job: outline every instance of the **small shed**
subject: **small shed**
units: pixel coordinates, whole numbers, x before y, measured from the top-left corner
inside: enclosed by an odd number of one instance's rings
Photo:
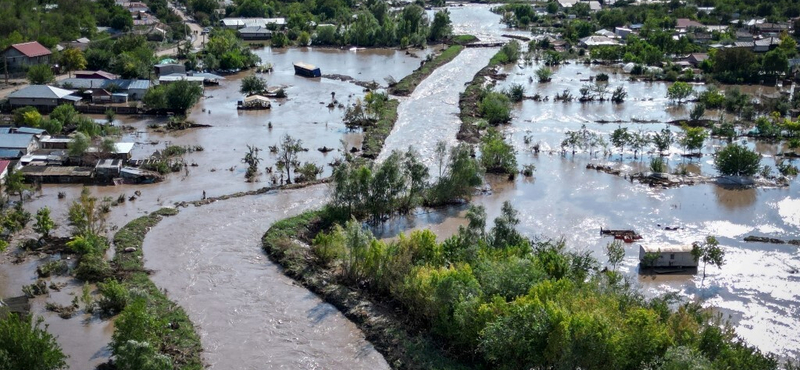
[[[119,177],[124,161],[119,159],[102,159],[97,162],[95,168],[95,172],[97,177],[109,179]]]
[[[43,149],[67,149],[69,144],[72,139],[67,137],[47,137],[40,140],[40,147]]]
[[[125,93],[114,93],[112,94],[111,95],[111,102],[114,103],[127,103],[129,95]]]
[[[699,262],[691,255],[692,245],[666,245],[656,246],[652,245],[648,246],[640,245],[639,256],[640,262],[643,266],[646,262],[646,258],[647,254],[652,253],[658,254],[658,258],[653,262],[652,267],[697,267]]]
[[[157,64],[154,66],[154,70],[157,76],[173,74],[177,73],[184,74],[186,73],[186,69],[183,64],[171,63],[165,63],[161,64]]]
[[[132,151],[134,147],[135,143],[131,142],[119,142],[114,144],[114,150],[112,154],[112,158],[125,160],[129,160],[132,156]]]
[[[315,66],[305,63],[301,62],[297,62],[292,66],[294,66],[295,74],[300,75],[306,77],[321,77],[321,72],[319,68]]]

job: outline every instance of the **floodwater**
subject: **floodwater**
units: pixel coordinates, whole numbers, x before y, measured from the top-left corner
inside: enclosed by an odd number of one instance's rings
[[[332,368],[367,369],[388,369],[385,359],[364,339],[363,334],[336,309],[283,275],[280,267],[269,261],[261,249],[261,237],[273,222],[321,206],[326,200],[327,189],[324,185],[307,188],[228,200],[201,207],[188,207],[176,216],[167,218],[151,230],[144,243],[145,267],[156,271],[152,278],[158,286],[167,290],[171,298],[183,307],[199,329],[204,349],[204,356],[211,368],[224,369],[315,369]]]
[[[628,148],[621,157],[617,148],[608,148],[611,156],[583,153],[560,155],[560,144],[567,130],[579,130],[584,125],[591,131],[607,136],[619,125],[595,123],[601,120],[621,120],[629,130],[656,131],[665,127],[664,122],[687,118],[690,105],[671,105],[666,98],[667,83],[628,82],[625,75],[610,75],[609,90],[623,84],[630,95],[627,102],[619,105],[609,103],[558,103],[551,101],[555,94],[569,88],[576,97],[584,79],[601,72],[610,72],[609,68],[572,65],[557,67],[552,83],[528,82],[538,65],[527,67],[512,66],[505,69],[510,75],[495,88],[500,91],[513,83],[522,83],[528,95],[538,94],[550,96],[550,102],[525,101],[515,104],[512,123],[502,129],[517,150],[518,164],[535,164],[536,172],[532,178],[519,177],[514,181],[488,176],[491,194],[475,196],[473,203],[485,206],[490,220],[499,215],[502,203],[507,200],[519,211],[520,229],[525,235],[565,239],[570,248],[590,251],[601,261],[606,261],[601,248],[612,240],[599,235],[600,228],[633,228],[643,235],[644,241],[626,246],[627,254],[621,270],[638,282],[649,296],[676,291],[687,299],[699,299],[728,316],[744,339],[763,350],[787,357],[800,354],[800,322],[795,319],[800,313],[800,292],[797,272],[800,268],[800,252],[797,246],[743,242],[743,237],[752,234],[788,239],[800,239],[800,180],[794,179],[789,187],[730,190],[711,184],[671,189],[652,188],[612,175],[585,168],[588,163],[607,164],[627,172],[646,171],[652,154],[636,157]],[[701,275],[639,276],[638,245],[688,245],[709,235],[715,235],[726,250],[726,265],[720,270],[710,266],[704,283]],[[427,227],[448,236],[465,223],[462,207],[398,220],[378,231],[380,236],[388,237],[400,230]],[[688,160],[681,157],[682,148],[675,144],[668,159],[671,171],[684,163],[692,173],[714,176],[712,152],[726,143],[708,139],[700,159]],[[739,139],[742,143],[763,153],[762,164],[774,165],[774,155],[787,149],[780,144],[768,144]],[[448,132],[450,123],[421,121],[429,132]],[[433,136],[414,143],[430,150],[439,137]],[[448,103],[431,101],[426,110],[451,109]],[[748,93],[771,93],[773,88],[754,87]],[[397,131],[394,142],[403,142],[402,131]],[[531,148],[538,143],[543,151],[536,155]],[[633,119],[660,122],[656,123],[632,123]],[[706,118],[716,118],[719,112],[708,112]],[[665,231],[669,227],[682,227],[676,231]],[[672,126],[672,132],[681,132],[680,128]]]

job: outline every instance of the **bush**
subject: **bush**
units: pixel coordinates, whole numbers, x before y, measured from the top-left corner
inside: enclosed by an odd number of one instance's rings
[[[509,89],[504,91],[504,94],[513,102],[519,102],[523,100],[524,96],[524,92],[525,90],[523,85],[519,84],[512,84]]]
[[[511,109],[510,102],[507,96],[503,94],[495,92],[488,92],[480,102],[478,108],[480,115],[488,121],[491,125],[496,125],[509,122],[511,118]]]
[[[596,76],[596,81],[601,82],[606,82],[610,79],[609,78],[608,74],[602,73],[601,73]]]
[[[551,81],[553,73],[551,69],[548,67],[544,66],[536,70],[536,74],[538,82],[543,83],[545,83]]]
[[[732,144],[727,146],[718,152],[714,161],[715,168],[719,171],[721,175],[734,176],[744,176],[749,177],[755,175],[760,170],[760,158],[759,154],[746,148],[746,147],[736,144]]]
[[[692,109],[690,113],[690,118],[692,121],[696,121],[702,118],[705,112],[705,105],[702,103],[696,103]]]
[[[108,262],[100,254],[89,254],[82,256],[75,271],[75,275],[78,279],[89,282],[95,282],[102,281],[110,277],[113,272]]]
[[[33,369],[40,370],[53,370],[66,368],[66,355],[64,355],[55,337],[46,331],[46,327],[41,327],[43,320],[39,318],[35,320],[30,316],[24,318],[14,314],[8,314],[0,319],[0,368],[11,370]]]
[[[492,173],[504,173],[513,175],[517,173],[517,163],[513,146],[507,143],[499,132],[491,128],[483,138],[481,146],[481,162],[486,171]]]
[[[655,157],[651,159],[650,164],[650,170],[655,173],[663,173],[667,172],[666,164],[663,158],[659,156],[660,157]]]
[[[127,305],[130,297],[127,289],[120,283],[113,279],[109,279],[102,283],[98,283],[98,288],[102,296],[98,301],[98,306],[102,312],[109,315],[113,315],[121,312]]]

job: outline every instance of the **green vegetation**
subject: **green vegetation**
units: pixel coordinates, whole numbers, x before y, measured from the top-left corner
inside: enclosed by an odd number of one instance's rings
[[[489,129],[482,139],[482,143],[480,148],[481,156],[481,163],[488,173],[503,173],[513,175],[517,172],[516,152],[511,144],[507,143],[501,133],[494,129]]]
[[[247,95],[260,94],[267,90],[267,84],[266,80],[255,75],[249,75],[244,77],[241,81],[241,85],[240,90],[241,93]]]
[[[658,369],[672,369],[684,362],[711,364],[711,368],[725,368],[731,364],[752,369],[777,369],[777,360],[744,343],[718,316],[694,303],[680,303],[671,295],[647,300],[614,271],[601,271],[597,262],[588,253],[570,252],[561,241],[529,240],[515,230],[519,220],[514,209],[506,202],[500,215],[487,230],[485,210],[472,206],[467,214],[468,226],[462,226],[455,235],[440,243],[430,230],[417,231],[390,242],[378,241],[355,220],[349,221],[327,208],[276,223],[263,237],[264,248],[289,274],[337,306],[364,329],[380,352],[392,363],[400,363],[409,368],[477,369],[562,368],[602,369],[640,369],[655,363]],[[620,259],[619,249],[610,246],[609,261],[614,268]],[[367,308],[376,304],[387,305],[385,312]],[[313,245],[310,249],[297,244],[296,239]],[[678,353],[691,353],[691,358],[679,358]],[[440,359],[433,366],[431,358]]]
[[[34,319],[30,317],[20,317],[15,314],[4,314],[0,313],[0,365],[3,370],[48,370],[67,369],[66,358],[57,342],[55,337],[46,331],[47,326],[42,327],[43,318]]]
[[[52,82],[56,79],[49,65],[43,64],[31,66],[28,70],[27,77],[30,84],[39,85],[47,84]]]
[[[390,87],[389,92],[394,95],[407,96],[411,94],[417,86],[435,70],[441,66],[451,61],[464,49],[464,46],[458,45],[452,45],[436,56],[430,57],[417,69],[412,73]]]
[[[667,97],[671,100],[676,101],[680,104],[682,104],[684,99],[688,98],[693,92],[692,86],[685,82],[679,81],[672,84],[668,89],[667,93]]]
[[[520,57],[520,52],[521,46],[519,42],[515,40],[512,40],[504,45],[491,59],[488,66],[502,65],[516,62]]]
[[[175,209],[164,208],[149,215],[135,219],[119,230],[114,237],[114,244],[116,252],[113,264],[118,272],[120,289],[114,294],[116,302],[121,302],[125,297],[123,290],[129,293],[126,305],[115,321],[115,330],[112,340],[111,347],[116,359],[116,367],[123,369],[202,369],[201,346],[193,325],[183,309],[168,299],[166,295],[149,279],[148,274],[143,265],[142,243],[148,230],[153,227],[165,216],[177,214]]]
[[[730,144],[717,152],[714,162],[714,166],[721,175],[728,176],[752,176],[759,172],[760,166],[760,158],[759,154],[746,148],[746,147],[736,144]]]
[[[181,80],[172,83],[159,85],[148,90],[142,99],[146,106],[152,109],[168,109],[184,116],[187,110],[197,103],[203,93],[202,87],[199,86],[186,80]]]
[[[219,28],[215,28],[209,36],[209,41],[205,44],[203,62],[205,67],[211,70],[222,69],[226,70],[245,69],[254,67],[262,60],[253,53],[248,46],[238,39],[234,30]]]
[[[33,230],[39,234],[44,238],[47,238],[52,230],[56,228],[57,226],[50,216],[50,209],[47,207],[43,207],[37,211],[35,218],[36,222],[33,227]]]
[[[703,262],[703,282],[706,276],[706,267],[710,264],[720,269],[725,263],[724,258],[725,252],[719,245],[719,243],[714,236],[707,236],[704,242],[697,242],[693,243],[691,253],[695,260]]]
[[[472,35],[456,35],[451,38],[450,42],[457,45],[465,45],[478,41],[478,38]]]
[[[362,157],[370,159],[376,159],[383,147],[385,140],[390,133],[397,119],[397,108],[400,102],[395,99],[388,100],[388,96],[372,92],[367,95],[374,94],[376,98],[368,99],[368,105],[375,105],[374,109],[377,113],[377,118],[374,123],[364,126],[364,138],[362,146]],[[375,103],[370,103],[371,100],[375,100]]]
[[[507,123],[511,120],[511,105],[508,97],[504,94],[492,91],[486,91],[478,104],[478,111],[481,117],[487,120],[488,123],[492,125],[497,125]]]

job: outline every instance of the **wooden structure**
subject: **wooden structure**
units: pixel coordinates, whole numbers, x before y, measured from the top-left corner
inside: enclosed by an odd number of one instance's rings
[[[603,235],[610,235],[617,239],[621,240],[627,243],[631,243],[637,240],[641,240],[642,239],[641,235],[640,235],[633,230],[625,230],[605,229],[601,228],[600,233]]]

